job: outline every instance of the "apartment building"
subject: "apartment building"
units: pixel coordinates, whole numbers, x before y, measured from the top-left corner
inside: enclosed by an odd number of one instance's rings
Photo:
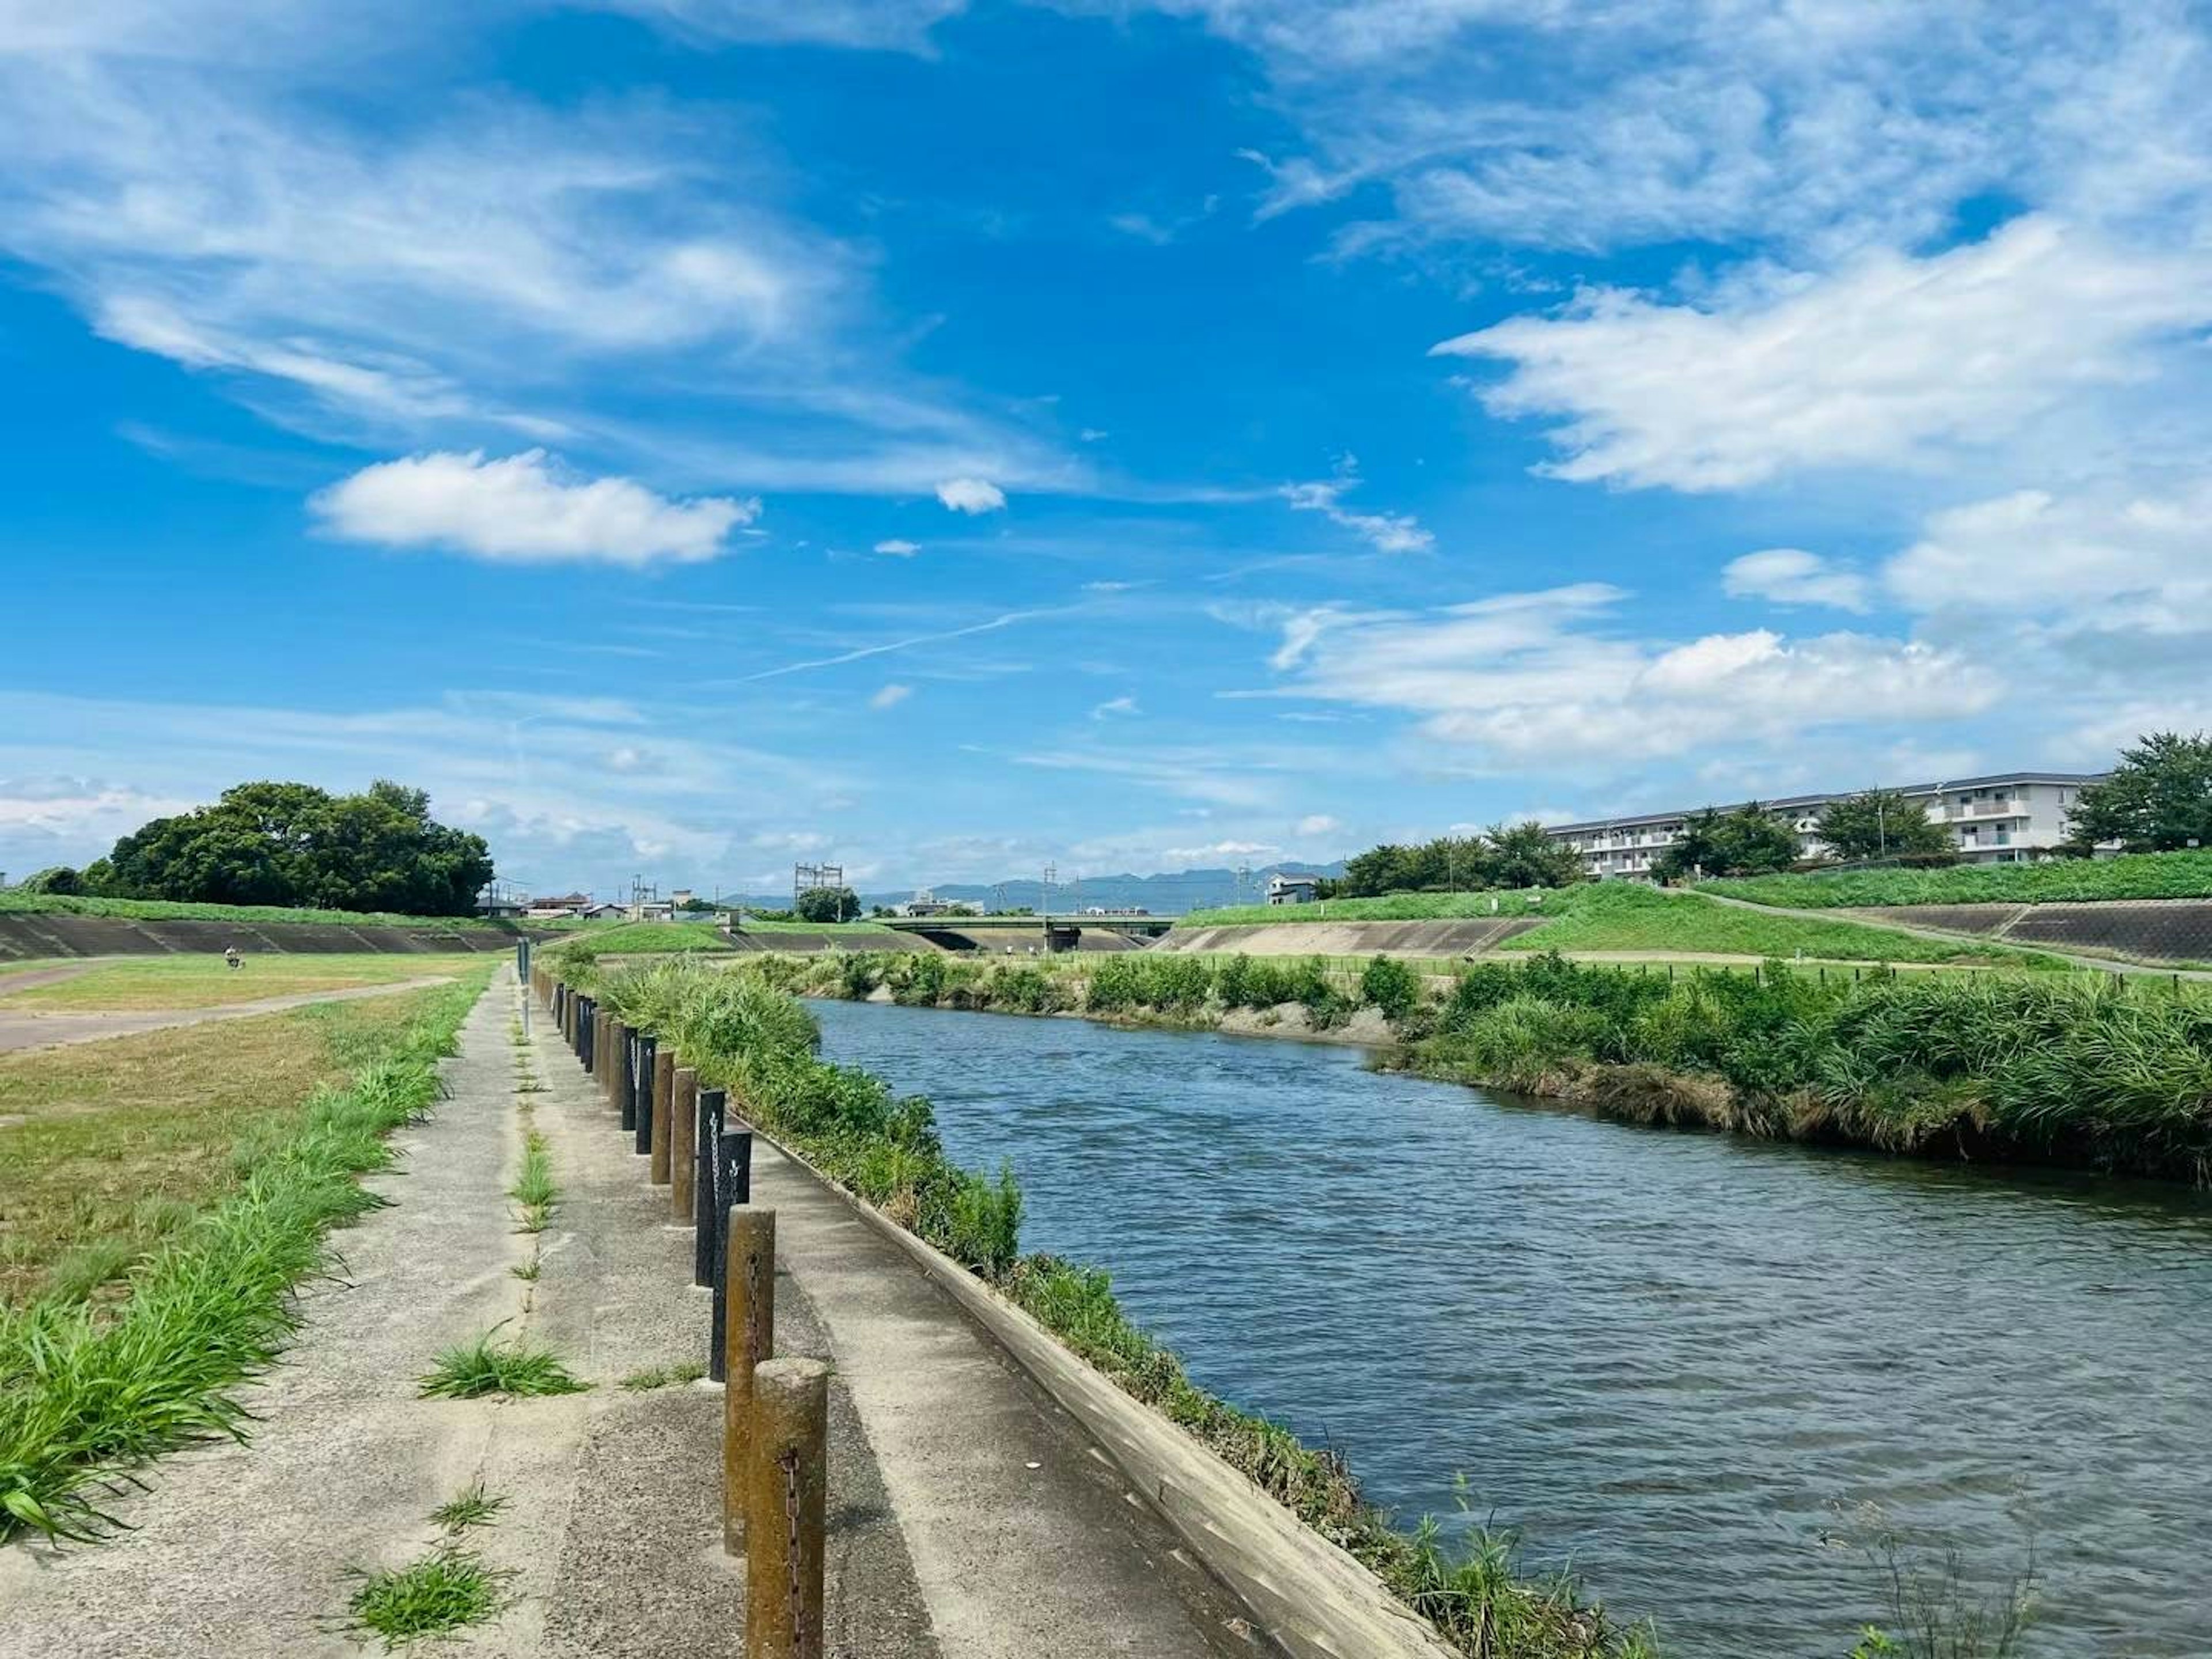
[[[2082,786],[2102,780],[2104,774],[2018,772],[1907,786],[1898,791],[1949,830],[1960,860],[1975,864],[2029,861],[2048,857],[2066,837],[2066,814]],[[1578,852],[1593,877],[1650,880],[1651,866],[1699,808],[1633,815],[1553,826],[1549,836]],[[1772,799],[1760,804],[1799,834],[1802,857],[1814,859],[1826,852],[1817,834],[1817,820],[1825,806],[1863,791],[1844,791]]]

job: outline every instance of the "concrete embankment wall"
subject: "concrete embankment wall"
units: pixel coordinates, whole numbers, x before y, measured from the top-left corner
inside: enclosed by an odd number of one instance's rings
[[[1545,917],[1399,922],[1352,921],[1243,925],[1176,928],[1152,948],[1171,952],[1236,952],[1253,956],[1389,956],[1421,957],[1457,957],[1487,951],[1517,934],[1540,925]]]
[[[428,953],[512,950],[519,936],[550,942],[550,936],[495,926],[442,927],[433,922],[410,927],[313,923],[245,923],[223,921],[155,921],[58,913],[0,913],[0,961],[116,955],[216,954],[233,945],[247,953]]]
[[[2021,946],[2112,952],[2153,962],[2212,963],[2212,899],[2178,900],[2124,900],[2024,905],[1990,903],[1857,908],[1804,912],[1806,915],[1850,921],[1890,921],[1905,925],[1971,934]]]

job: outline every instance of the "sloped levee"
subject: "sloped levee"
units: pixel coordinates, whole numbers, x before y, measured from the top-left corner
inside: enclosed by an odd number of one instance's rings
[[[432,922],[417,927],[349,925],[343,923],[248,923],[194,920],[145,920],[58,913],[0,914],[0,961],[112,955],[217,954],[234,945],[242,951],[266,953],[434,953],[512,950],[518,937],[551,938],[500,926],[441,927]]]
[[[1252,924],[1175,929],[1151,948],[1173,952],[1236,952],[1255,956],[1393,956],[1429,957],[1454,957],[1483,953],[1547,920],[1536,916],[1507,919],[1433,921]]]
[[[1848,919],[1869,918],[1994,939],[2018,945],[2112,952],[2151,962],[2212,963],[2212,900],[2179,899],[2057,902],[2030,905],[1978,904],[1871,907],[1818,913]]]

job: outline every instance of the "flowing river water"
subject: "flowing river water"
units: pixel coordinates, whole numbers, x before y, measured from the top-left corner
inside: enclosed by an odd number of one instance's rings
[[[1864,1545],[1885,1530],[1916,1540],[1910,1558],[1940,1568],[1946,1547],[1984,1591],[2033,1561],[2040,1613],[2024,1659],[2203,1659],[2212,1642],[2212,1198],[2155,1185],[1928,1164],[1606,1123],[1574,1112],[1365,1069],[1358,1051],[1265,1039],[1116,1030],[1088,1023],[816,1001],[825,1053],[933,1099],[949,1151],[970,1165],[1011,1158],[1027,1197],[1024,1244],[1109,1268],[1131,1314],[1182,1353],[1201,1384],[1346,1452],[1371,1498],[1407,1517],[1471,1516],[1521,1528],[1533,1560],[1571,1565],[1616,1613],[1654,1620],[1669,1659],[1843,1659],[1860,1624],[1885,1615],[1883,1570]]]

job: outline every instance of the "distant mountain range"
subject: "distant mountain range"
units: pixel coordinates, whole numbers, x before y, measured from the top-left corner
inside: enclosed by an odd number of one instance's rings
[[[1103,875],[1059,881],[1052,887],[1050,908],[1056,914],[1096,906],[1109,908],[1142,908],[1158,915],[1177,915],[1191,911],[1264,901],[1269,877],[1277,873],[1341,876],[1344,866],[1339,861],[1322,864],[1271,864],[1249,869],[1240,889],[1237,871],[1230,868],[1187,870],[1177,873]],[[942,884],[929,889],[939,901],[975,904],[983,908],[1045,909],[1043,883],[1035,876],[994,884]],[[894,906],[913,899],[914,889],[866,890],[860,894],[865,906]],[[792,896],[787,893],[744,896],[741,901],[725,896],[724,902],[762,908],[787,908]]]

